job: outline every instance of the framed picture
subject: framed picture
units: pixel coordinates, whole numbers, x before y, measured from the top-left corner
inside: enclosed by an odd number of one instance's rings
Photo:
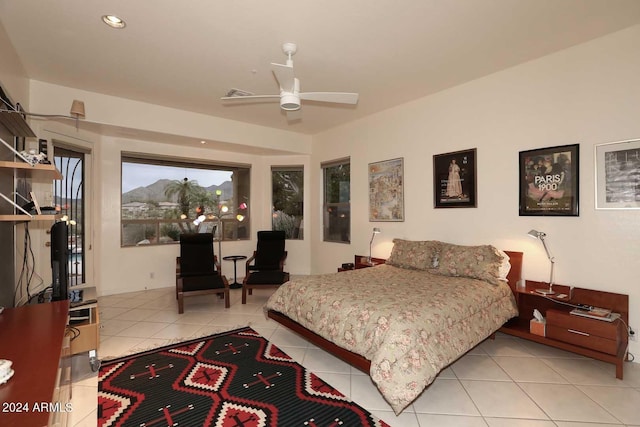
[[[378,221],[404,221],[403,170],[403,158],[399,158],[368,164],[368,171],[369,193],[369,221],[373,222]]]
[[[600,144],[595,146],[595,193],[596,209],[640,209],[640,139]]]
[[[433,156],[434,170],[434,208],[440,208],[467,207],[477,207],[476,164],[476,148],[472,149],[436,155]]]
[[[519,216],[579,216],[579,144],[575,144],[524,151],[519,153]]]

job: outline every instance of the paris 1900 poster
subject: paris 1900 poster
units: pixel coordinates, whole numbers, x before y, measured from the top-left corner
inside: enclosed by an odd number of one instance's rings
[[[578,216],[578,183],[579,177],[578,173],[579,145],[575,144],[520,152],[520,215],[553,216]]]

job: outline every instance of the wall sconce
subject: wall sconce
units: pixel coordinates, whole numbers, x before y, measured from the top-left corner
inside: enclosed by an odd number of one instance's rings
[[[529,236],[533,238],[539,239],[542,243],[548,258],[551,264],[549,284],[549,289],[536,289],[535,292],[545,295],[552,295],[556,293],[552,290],[553,282],[553,277],[555,260],[552,256],[546,244],[545,239],[546,233],[531,229],[528,233]]]
[[[380,228],[374,227],[369,246],[369,255],[367,260],[369,265],[372,266],[374,265],[372,261],[372,244],[374,240],[375,236],[381,232]]]

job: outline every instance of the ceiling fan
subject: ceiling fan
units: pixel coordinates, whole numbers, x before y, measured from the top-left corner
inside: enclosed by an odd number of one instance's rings
[[[287,56],[286,64],[271,63],[271,68],[280,87],[280,95],[255,95],[251,93],[237,89],[232,89],[220,100],[227,101],[268,100],[270,99],[279,100],[281,109],[285,111],[289,120],[300,118],[301,101],[306,100],[312,101],[345,104],[357,104],[358,100],[358,93],[330,92],[300,92],[300,81],[294,76],[292,56],[297,52],[297,45],[294,43],[283,43],[282,50]]]

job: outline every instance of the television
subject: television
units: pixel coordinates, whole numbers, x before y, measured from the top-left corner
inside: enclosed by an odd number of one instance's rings
[[[52,278],[52,288],[51,301],[65,300],[69,298],[68,283],[68,266],[69,262],[68,237],[68,227],[66,222],[55,222],[51,229],[51,256]]]

